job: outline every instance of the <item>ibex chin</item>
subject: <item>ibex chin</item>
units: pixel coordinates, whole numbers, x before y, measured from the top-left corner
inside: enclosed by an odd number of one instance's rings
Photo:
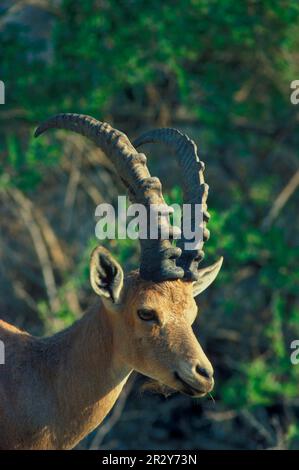
[[[5,364],[0,366],[0,449],[70,449],[100,424],[115,403],[131,373],[135,370],[176,390],[194,397],[202,397],[213,389],[213,368],[193,333],[191,326],[197,316],[197,307],[194,298],[213,282],[221,267],[222,259],[209,267],[199,269],[198,265],[204,256],[202,250],[184,251],[184,238],[179,239],[175,247],[171,236],[163,240],[161,235],[159,239],[141,239],[141,258],[139,270],[125,276],[120,265],[107,250],[99,246],[91,253],[90,280],[93,290],[100,297],[81,319],[69,328],[51,337],[37,338],[0,320],[0,339],[5,343]],[[150,176],[145,155],[136,151],[140,145],[150,142],[162,142],[172,147],[180,165],[185,203],[203,205],[203,243],[210,236],[205,224],[209,218],[206,202],[208,189],[203,176],[204,165],[198,159],[196,146],[193,141],[175,129],[159,129],[146,133],[132,144],[125,134],[88,116],[73,114],[60,114],[43,123],[36,131],[36,137],[50,128],[69,129],[94,141],[110,158],[128,191],[131,201],[149,207],[153,204],[165,204],[159,179]],[[171,234],[171,224],[167,222]]]

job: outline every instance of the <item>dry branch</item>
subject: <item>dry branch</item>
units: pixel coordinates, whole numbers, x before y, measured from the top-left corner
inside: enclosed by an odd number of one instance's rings
[[[61,307],[59,299],[53,270],[49,254],[40,229],[34,217],[31,204],[23,194],[21,191],[16,188],[6,190],[14,201],[19,210],[22,219],[31,236],[36,253],[39,260],[44,281],[49,301],[50,308],[53,312],[57,311]]]
[[[48,247],[48,249],[56,268],[58,269],[62,276],[67,272],[71,265],[71,262],[69,258],[63,250],[59,241],[54,231],[46,218],[40,209],[35,206],[31,200],[18,190],[14,188],[13,192],[15,192],[25,205],[30,213],[33,220],[34,220],[39,231],[46,244],[46,252]],[[78,297],[75,289],[69,287],[65,294],[66,299],[70,308],[76,315],[80,315],[82,313]],[[57,288],[55,288],[56,295],[57,297]],[[50,274],[50,285],[52,276]],[[54,279],[54,272],[53,277]]]
[[[262,229],[268,229],[272,224],[279,214],[287,202],[296,190],[299,185],[299,169],[298,169],[283,189],[275,200],[268,214],[265,218],[262,224]]]

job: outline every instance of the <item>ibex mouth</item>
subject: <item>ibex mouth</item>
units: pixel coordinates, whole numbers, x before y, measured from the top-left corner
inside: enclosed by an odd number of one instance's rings
[[[176,380],[180,382],[183,386],[184,387],[182,391],[181,389],[181,392],[190,396],[202,396],[206,395],[206,392],[204,390],[195,388],[181,378],[179,374],[176,372],[174,372],[174,376]]]

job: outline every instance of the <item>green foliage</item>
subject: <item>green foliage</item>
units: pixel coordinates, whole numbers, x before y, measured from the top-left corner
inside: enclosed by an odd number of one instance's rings
[[[293,424],[289,426],[287,437],[287,448],[291,449],[292,450],[298,449],[299,445],[299,427],[297,424]]]
[[[207,164],[207,180],[211,187],[209,202],[211,238],[205,249],[207,260],[214,260],[220,254],[224,254],[224,265],[211,303],[216,310],[214,326],[232,329],[240,334],[238,347],[227,345],[222,357],[234,358],[235,362],[228,366],[221,364],[227,372],[220,379],[217,392],[220,401],[230,407],[237,408],[272,405],[298,396],[299,368],[290,364],[290,342],[299,336],[298,195],[294,194],[279,215],[267,229],[263,223],[275,199],[298,166],[299,133],[295,131],[298,121],[298,109],[290,104],[290,82],[299,76],[298,54],[299,42],[299,3],[295,0],[234,1],[202,0],[180,0],[174,3],[133,0],[127,2],[88,0],[81,2],[62,0],[59,15],[53,15],[48,41],[32,38],[27,27],[11,22],[1,32],[1,78],[6,84],[7,103],[4,109],[10,119],[4,119],[0,131],[0,189],[17,188],[37,198],[39,186],[46,182],[48,170],[61,164],[63,141],[50,134],[36,140],[31,136],[38,122],[57,112],[82,112],[116,124],[131,134],[162,124],[186,128],[200,145],[200,156]],[[75,316],[67,306],[66,291],[71,287],[86,294],[89,277],[89,254],[98,242],[92,237],[82,252],[74,270],[59,281],[59,296],[62,307],[55,315],[58,326],[71,324]],[[137,266],[139,248],[133,240],[104,241],[127,270]],[[167,203],[182,202],[181,176],[177,170],[174,176],[164,168],[163,186]],[[40,318],[53,330],[47,302],[41,299],[38,305]],[[298,425],[288,429],[288,447],[298,447],[299,436]],[[154,175],[163,167],[162,158],[153,160]]]

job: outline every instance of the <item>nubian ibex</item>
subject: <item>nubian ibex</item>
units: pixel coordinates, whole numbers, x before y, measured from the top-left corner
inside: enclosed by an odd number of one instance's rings
[[[107,250],[100,246],[91,253],[90,270],[91,286],[99,298],[83,317],[69,328],[51,337],[37,338],[0,320],[0,339],[5,343],[5,364],[0,366],[0,449],[70,449],[100,424],[115,403],[131,373],[135,370],[176,390],[194,397],[201,397],[212,390],[214,383],[212,366],[193,333],[192,326],[197,314],[197,307],[194,298],[213,282],[221,268],[222,258],[211,266],[199,269],[198,265],[204,256],[202,250],[184,250],[184,236],[175,245],[171,237],[167,239],[141,239],[141,259],[139,269],[125,276],[120,265]],[[88,137],[110,158],[128,191],[131,202],[143,204],[148,208],[153,204],[165,204],[159,179],[150,176],[145,155],[135,149],[146,142],[162,142],[172,147],[180,165],[183,185],[184,203],[203,205],[203,243],[210,236],[206,226],[209,216],[206,203],[208,188],[204,182],[203,163],[198,160],[196,145],[185,135],[174,129],[158,129],[145,134],[132,144],[125,134],[88,116],[75,114],[60,114],[44,122],[36,131],[36,137],[51,128],[67,129]],[[172,228],[169,221],[170,235]]]

